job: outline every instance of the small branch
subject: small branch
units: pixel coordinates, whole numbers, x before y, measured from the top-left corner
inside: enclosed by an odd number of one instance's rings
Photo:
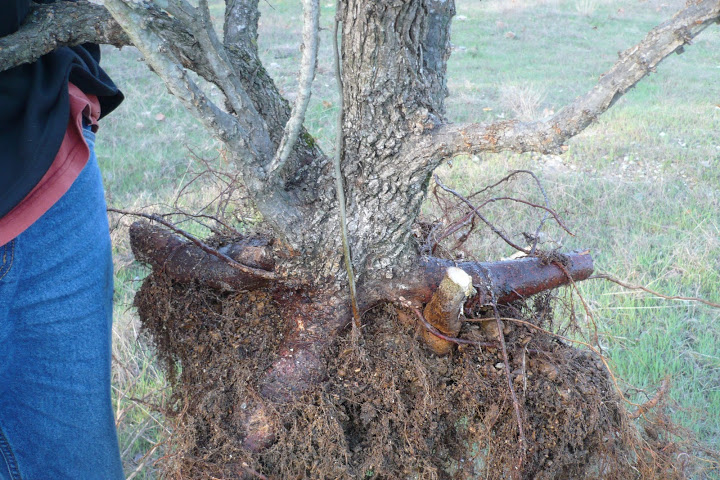
[[[476,208],[479,209],[490,203],[501,201],[509,201],[524,204],[537,209],[544,210],[546,214],[545,218],[552,217],[563,230],[571,236],[575,236],[563,222],[557,213],[549,207],[531,202],[526,200],[513,197],[496,197],[486,200]],[[537,237],[539,233],[537,230],[535,236]]]
[[[537,176],[533,171],[520,169],[512,171],[501,179],[492,184],[485,187],[480,190],[468,195],[468,199],[471,199],[476,196],[489,190],[493,189],[498,186],[505,182],[509,182],[516,176],[522,174],[526,174],[532,177],[542,194],[548,208],[550,207],[549,199],[542,184]]]
[[[539,235],[545,222],[552,216],[560,227],[573,237],[574,235],[565,225],[557,213],[551,208],[549,199],[542,184],[537,176],[532,172],[528,170],[516,170],[507,175],[497,182],[469,195],[458,203],[458,205],[465,203],[474,197],[494,188],[503,183],[509,181],[516,175],[521,174],[527,174],[531,176],[537,185],[542,195],[545,202],[544,206],[525,200],[507,196],[501,197],[495,197],[484,201],[475,209],[479,210],[489,203],[500,201],[511,201],[525,204],[534,208],[545,210],[543,217],[536,229],[530,251],[530,255],[534,255],[536,251],[539,240]],[[440,236],[432,239],[432,251],[443,239],[461,229],[471,219],[477,218],[473,210],[449,226]],[[457,249],[467,238],[475,227],[474,221],[471,228],[455,246],[453,250]],[[439,206],[442,202],[437,194],[437,187],[433,192]],[[449,216],[448,209],[444,209],[444,216]]]
[[[446,157],[459,153],[497,152],[504,150],[519,152],[538,152],[548,154],[562,154],[566,149],[565,143],[591,124],[623,95],[649,73],[654,72],[658,64],[667,57],[681,49],[705,29],[720,18],[720,3],[716,0],[691,1],[671,19],[651,30],[641,42],[622,53],[613,67],[601,77],[596,86],[586,94],[578,98],[547,121],[525,122],[514,120],[488,124],[445,125],[437,129],[423,140],[414,145],[408,155]]]
[[[319,0],[303,0],[304,23],[303,32],[303,50],[297,96],[290,118],[285,126],[284,133],[275,156],[267,170],[268,175],[281,168],[289,158],[303,125],[306,111],[310,100],[317,61],[319,21]]]
[[[360,311],[358,307],[354,274],[348,238],[346,207],[346,202],[341,165],[342,155],[344,143],[343,132],[344,113],[343,88],[339,41],[340,43],[338,32],[342,36],[340,29],[340,10],[341,0],[336,0],[336,14],[333,32],[333,46],[335,75],[339,96],[338,104],[337,131],[334,161],[333,159],[336,184],[336,191],[340,212],[340,222],[344,261],[348,277],[353,317],[353,334],[357,337],[360,331]]]
[[[700,298],[695,297],[673,296],[665,295],[643,286],[630,284],[624,282],[608,274],[602,273],[589,277],[589,279],[603,279],[617,284],[625,288],[633,290],[641,290],[654,296],[668,300],[677,300],[699,302],[714,308],[720,308],[720,304],[716,303]]]

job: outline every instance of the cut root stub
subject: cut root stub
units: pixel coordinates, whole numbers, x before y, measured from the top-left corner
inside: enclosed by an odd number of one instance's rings
[[[454,338],[459,332],[462,325],[460,318],[462,307],[466,299],[476,293],[472,283],[472,277],[460,268],[451,267],[447,269],[446,274],[424,310],[424,316],[427,321],[441,332]],[[444,355],[452,351],[453,343],[437,336],[427,330],[423,330],[423,339],[434,352],[439,355]]]

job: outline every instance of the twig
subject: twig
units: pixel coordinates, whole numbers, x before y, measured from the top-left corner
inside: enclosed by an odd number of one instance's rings
[[[348,240],[346,206],[346,202],[341,165],[343,149],[343,127],[344,115],[343,84],[342,80],[338,33],[341,22],[340,17],[340,0],[336,0],[336,13],[333,32],[333,39],[334,67],[339,96],[338,104],[339,108],[337,119],[337,129],[334,162],[336,189],[340,212],[340,221],[344,260],[348,277],[353,317],[353,334],[356,339],[360,332],[360,315],[356,296],[355,281],[350,249]]]
[[[284,129],[284,133],[275,156],[267,169],[268,175],[283,166],[289,157],[300,133],[310,99],[317,61],[319,21],[320,12],[319,5],[319,0],[303,0],[303,14],[304,18],[303,37],[303,50],[297,96],[289,119]]]
[[[502,183],[510,180],[514,176],[520,174],[526,174],[532,177],[541,193],[545,202],[545,210],[552,215],[558,223],[566,232],[572,236],[574,236],[565,226],[554,211],[552,210],[548,196],[539,178],[531,170],[524,170],[515,170],[494,184],[484,188],[479,191],[472,194],[467,198],[469,199],[483,192],[496,187]],[[535,234],[533,244],[531,250],[531,255],[535,253],[541,229],[548,218],[548,214],[546,213],[538,225]],[[537,209],[539,206],[532,205]]]
[[[508,387],[512,398],[514,411],[518,428],[519,441],[520,441],[522,454],[518,460],[518,472],[513,472],[519,475],[527,453],[528,443],[524,433],[522,414],[517,396],[513,384],[509,362],[509,358],[503,333],[503,327],[497,307],[497,299],[494,286],[489,271],[483,269],[489,286],[492,300],[492,305],[498,331],[498,337],[502,353]]]
[[[638,407],[636,411],[629,414],[631,419],[636,419],[643,415],[648,411],[656,407],[660,401],[667,393],[669,389],[669,378],[665,377],[662,382],[660,388],[655,395],[648,401]]]
[[[468,195],[468,200],[478,195],[494,188],[505,182],[509,182],[514,176],[521,174],[526,174],[530,175],[534,178],[545,198],[547,205],[548,199],[546,194],[536,175],[532,171],[528,170],[514,170],[504,177],[493,184],[485,187],[478,191]]]
[[[531,254],[531,251],[521,247],[513,242],[502,232],[484,217],[474,205],[469,200],[453,189],[444,185],[440,180],[436,173],[434,177],[437,184],[442,189],[458,198],[470,208],[493,232],[501,238],[509,245],[517,250],[529,255]]]
[[[544,221],[548,218],[552,217],[565,232],[572,236],[575,236],[564,224],[557,213],[553,210],[545,206],[541,205],[525,200],[513,197],[495,197],[485,201],[476,207],[478,210],[490,203],[501,201],[510,201],[525,204],[531,207],[547,211],[534,236],[534,242],[533,247],[530,251],[530,255],[534,255],[534,249],[536,248],[540,230]],[[471,211],[453,224],[449,226],[443,234],[433,242],[437,244],[446,238],[459,230],[466,225],[469,220],[476,217],[475,212]],[[473,229],[472,227],[464,236],[469,235]],[[460,245],[457,245],[453,248],[456,248]]]
[[[552,263],[559,267],[563,272],[568,279],[573,288],[580,299],[587,316],[593,328],[594,333],[594,337],[593,339],[598,348],[599,351],[602,352],[602,348],[599,341],[598,327],[590,308],[580,291],[572,276],[567,269],[561,262],[557,261],[553,261]]]
[[[203,251],[218,258],[233,268],[257,277],[269,280],[275,280],[278,278],[276,274],[269,271],[248,266],[236,261],[230,257],[207,245],[192,235],[177,227],[171,223],[163,219],[157,215],[147,214],[140,212],[134,212],[112,208],[108,208],[107,211],[126,215],[137,216],[151,220],[161,224],[176,233],[186,238]]]
[[[225,222],[212,215],[206,214],[194,214],[185,211],[179,207],[175,206],[176,212],[165,214],[163,216],[181,215],[190,219],[207,228],[216,234],[226,234],[230,232],[235,235],[242,236],[241,232],[229,225]],[[199,221],[200,218],[211,220],[224,227],[228,231],[223,232],[217,228],[214,228]]]
[[[625,288],[633,290],[640,290],[663,299],[670,300],[677,300],[699,302],[714,308],[720,308],[720,304],[716,303],[700,298],[695,297],[673,296],[665,295],[643,286],[630,284],[624,282],[606,273],[602,273],[588,277],[588,279],[603,279],[617,284]]]
[[[551,215],[560,227],[571,236],[575,236],[562,221],[557,213],[551,208],[522,199],[511,197],[495,197],[485,201],[477,207],[479,209],[488,204],[500,201],[510,201],[525,204],[534,208],[540,209],[545,211],[547,215],[546,219]],[[535,236],[537,237],[539,232],[539,228]]]

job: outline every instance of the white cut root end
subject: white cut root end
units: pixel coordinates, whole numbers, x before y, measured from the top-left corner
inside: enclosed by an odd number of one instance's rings
[[[450,337],[456,337],[462,325],[460,318],[465,300],[476,293],[472,283],[472,277],[460,268],[450,266],[432,298],[425,308],[423,314],[426,320],[440,332]],[[453,349],[453,343],[437,336],[427,330],[423,330],[422,336],[430,348],[438,355],[445,355]]]

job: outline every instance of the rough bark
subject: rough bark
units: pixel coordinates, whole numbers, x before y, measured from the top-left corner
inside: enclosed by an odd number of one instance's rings
[[[103,6],[86,2],[72,3],[66,1],[45,5],[33,4],[25,22],[19,31],[12,35],[0,38],[0,71],[25,63],[33,62],[45,54],[59,47],[78,45],[84,43],[100,43],[120,47],[131,44],[128,36]]]
[[[407,2],[369,2],[354,0],[346,3],[341,14],[343,25],[343,45],[342,54],[345,114],[343,170],[348,200],[348,226],[353,253],[354,265],[362,282],[364,276],[390,279],[410,266],[414,254],[410,240],[410,232],[424,198],[430,171],[425,157],[398,161],[398,155],[403,145],[415,141],[415,135],[427,126],[431,128],[444,120],[445,72],[449,51],[449,22],[454,12],[454,3],[437,1]]]

